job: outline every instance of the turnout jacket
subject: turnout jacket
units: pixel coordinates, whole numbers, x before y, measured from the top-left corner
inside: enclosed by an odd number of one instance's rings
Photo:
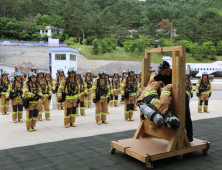
[[[100,95],[100,99],[106,98],[110,97],[110,89],[108,85],[108,81],[104,79],[98,78],[93,82],[92,91],[92,98],[95,99],[96,99],[96,93],[104,87],[104,90],[107,92],[105,93],[101,96]],[[98,87],[97,84],[99,84],[99,85]],[[98,82],[99,80],[99,83]]]
[[[212,85],[211,82],[208,78],[206,79],[200,78],[202,79],[199,79],[196,85],[196,92],[198,95],[201,90],[201,94],[212,94],[212,87],[211,89]]]
[[[61,99],[62,99],[62,94],[63,92],[66,93],[66,99],[80,99],[80,87],[77,80],[75,79],[77,78],[73,78],[69,76],[70,77],[68,77],[61,81],[61,83],[58,89],[58,98]],[[69,90],[72,90],[72,95],[69,94]],[[68,85],[67,83],[68,81]]]
[[[121,90],[121,96],[125,96],[126,91],[131,90],[131,92],[129,94],[129,98],[137,97],[135,96],[139,93],[138,80],[137,82],[136,78],[132,77],[128,76],[130,77],[126,77],[123,81],[121,85],[120,92]]]
[[[17,92],[17,97],[13,98],[16,99],[21,99],[23,95],[23,84],[21,80],[19,81],[15,80],[11,82],[7,91],[6,98],[9,98],[10,94],[10,92],[14,92],[18,91],[19,88],[21,91],[21,92],[19,95]],[[14,88],[13,86],[14,83]]]
[[[49,82],[50,81],[45,80],[47,79],[43,77],[44,78],[38,78],[38,80],[40,87],[42,90],[42,92],[43,96],[41,97],[53,96],[52,95],[52,91],[51,86]],[[45,87],[45,91],[44,89]]]
[[[23,93],[25,98],[30,99],[35,99],[36,95],[42,96],[42,91],[39,84],[37,84],[37,81],[33,83],[32,81],[26,81],[28,82],[24,83],[23,88]],[[33,100],[29,101],[29,103],[37,103],[40,101],[38,100]],[[31,84],[30,85],[29,87],[27,83]]]
[[[64,74],[63,76],[56,76],[55,80],[53,82],[53,90],[56,90],[56,85],[60,85],[62,80],[66,79],[65,78]],[[59,77],[59,81],[58,79]],[[58,83],[60,84],[57,84]]]
[[[87,94],[87,86],[84,80],[83,78],[82,80],[81,76],[79,79],[76,79],[80,87],[80,94],[81,96],[85,94]]]
[[[0,94],[2,95],[6,95],[7,98],[7,91],[9,87],[10,83],[9,79],[7,78],[1,77],[0,80],[0,86],[1,90]]]
[[[185,81],[186,85],[186,92],[189,97],[191,93],[192,95],[193,93],[193,83],[189,80],[191,79],[186,79],[186,83]]]

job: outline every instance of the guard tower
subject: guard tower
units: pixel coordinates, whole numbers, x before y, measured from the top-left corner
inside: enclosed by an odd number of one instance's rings
[[[68,69],[71,68],[75,68],[73,69],[77,70],[77,60],[79,53],[80,52],[76,49],[68,48],[50,48],[49,59],[49,69],[54,79],[55,77],[58,69],[64,69],[64,73],[67,74]]]

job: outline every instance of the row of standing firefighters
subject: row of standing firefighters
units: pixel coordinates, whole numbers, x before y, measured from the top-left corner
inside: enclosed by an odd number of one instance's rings
[[[84,116],[85,114],[85,107],[91,108],[91,96],[95,105],[95,118],[98,125],[102,123],[107,124],[106,117],[108,110],[108,105],[112,106],[114,101],[114,106],[117,107],[118,97],[119,91],[121,94],[121,103],[124,102],[124,107],[125,119],[128,121],[133,121],[133,111],[136,110],[137,97],[147,97],[145,96],[140,96],[141,86],[141,81],[140,74],[136,74],[139,77],[135,77],[135,73],[133,69],[130,69],[122,74],[122,78],[120,78],[118,72],[114,72],[114,77],[110,80],[108,73],[100,70],[99,75],[95,81],[93,81],[90,70],[87,72],[84,80],[79,73],[72,69],[68,69],[68,77],[66,78],[63,70],[59,70],[59,74],[54,81],[49,72],[45,72],[41,70],[35,75],[36,69],[32,69],[27,78],[27,82],[23,83],[21,74],[15,74],[14,79],[15,80],[10,83],[7,77],[7,72],[3,71],[1,76],[0,87],[1,94],[0,105],[2,114],[8,114],[9,104],[9,99],[11,99],[12,111],[12,118],[15,123],[17,122],[17,117],[19,122],[22,122],[23,105],[26,109],[26,126],[28,131],[35,131],[36,122],[37,120],[41,121],[43,109],[44,106],[46,120],[50,120],[50,111],[49,107],[51,99],[52,93],[56,93],[57,101],[57,106],[59,110],[64,109],[64,127],[75,126],[75,119],[78,114],[78,108],[80,108],[80,114]],[[202,105],[204,102],[204,112],[208,112],[208,100],[212,93],[211,87],[211,83],[206,72],[204,72],[202,78],[197,82],[196,89],[196,93],[199,98],[198,105],[198,112],[202,113]],[[192,83],[189,78],[189,73],[186,73],[186,92],[192,99],[193,95],[193,88]],[[151,79],[157,74],[154,69],[150,69],[151,74],[150,79]]]

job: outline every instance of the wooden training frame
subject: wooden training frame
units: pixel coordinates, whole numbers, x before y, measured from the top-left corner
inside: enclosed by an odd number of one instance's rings
[[[186,52],[186,46],[176,46],[172,47],[168,47],[149,49],[145,49],[145,58],[142,59],[142,91],[146,87],[150,77],[150,58],[151,53],[155,53],[172,52],[172,102],[171,100],[172,113],[179,118],[180,122],[180,127],[176,130],[170,130],[163,125],[161,129],[156,133],[151,130],[149,126],[149,120],[141,120],[138,128],[133,138],[120,140],[111,142],[111,153],[115,153],[116,149],[137,159],[149,165],[153,161],[170,157],[175,156],[181,156],[186,153],[193,152],[198,150],[202,150],[203,154],[207,154],[207,150],[212,146],[209,142],[201,140],[194,138],[193,142],[190,143],[185,132],[186,97],[185,86],[185,74]]]

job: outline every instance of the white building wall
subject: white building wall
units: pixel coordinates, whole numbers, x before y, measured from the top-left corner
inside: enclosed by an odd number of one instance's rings
[[[15,67],[13,66],[4,65],[0,64],[0,73],[1,71],[2,70],[6,71],[10,74],[9,75],[13,72],[15,72]]]

